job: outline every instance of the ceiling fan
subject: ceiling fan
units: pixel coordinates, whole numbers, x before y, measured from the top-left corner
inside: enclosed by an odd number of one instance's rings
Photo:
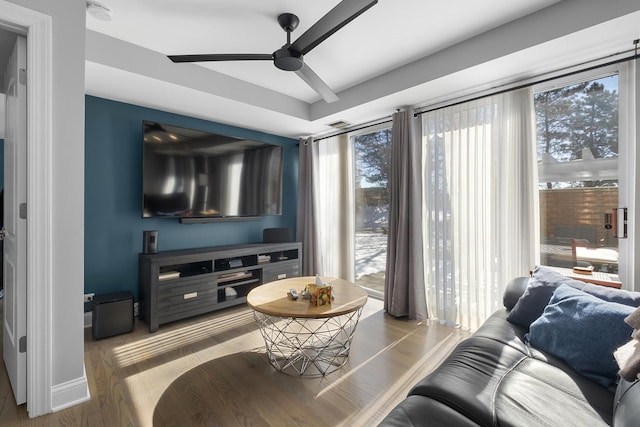
[[[283,13],[278,16],[278,23],[287,34],[287,41],[285,45],[271,54],[206,54],[168,55],[169,59],[175,63],[190,62],[222,61],[261,60],[272,60],[277,68],[287,71],[293,71],[327,102],[336,102],[338,98],[328,85],[305,63],[302,57],[334,33],[377,3],[377,0],[343,0],[313,25],[291,44],[291,34],[299,24],[299,18],[291,13]]]

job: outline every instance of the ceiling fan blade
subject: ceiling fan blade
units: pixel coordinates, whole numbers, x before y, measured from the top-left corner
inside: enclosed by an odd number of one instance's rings
[[[378,2],[377,0],[343,0],[313,25],[296,40],[292,43],[291,48],[305,55],[311,50],[334,33],[370,8]]]
[[[315,91],[328,103],[336,102],[340,99],[337,96],[332,90],[309,66],[305,64],[300,70],[294,72],[311,87]]]
[[[193,54],[191,55],[168,55],[168,58],[175,63],[192,62],[224,61],[260,60],[273,60],[273,54]]]

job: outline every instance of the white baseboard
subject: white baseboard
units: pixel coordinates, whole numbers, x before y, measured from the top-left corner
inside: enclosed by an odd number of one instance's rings
[[[84,328],[87,328],[92,326],[92,311],[90,311],[84,313]]]
[[[59,411],[67,408],[87,401],[91,399],[86,374],[86,370],[83,364],[83,376],[79,378],[60,384],[53,386],[51,392],[51,408],[53,412]]]

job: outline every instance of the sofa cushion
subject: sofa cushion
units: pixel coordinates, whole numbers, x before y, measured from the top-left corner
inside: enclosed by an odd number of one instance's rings
[[[571,279],[548,267],[538,266],[534,270],[532,276],[524,293],[509,313],[508,320],[513,323],[528,328],[543,312],[555,290],[560,286],[564,284],[573,288],[578,289],[607,301],[611,301],[635,307],[640,306],[640,293],[605,287]]]
[[[508,312],[504,308],[493,313],[478,329],[473,335],[477,337],[482,337],[494,340],[503,344],[508,345],[526,355],[530,355],[530,347],[526,344],[524,336],[529,330],[507,321]]]
[[[429,375],[414,386],[408,395],[419,395],[433,399],[453,409],[472,421],[481,425],[494,425],[494,401],[496,389],[503,376],[528,356],[517,350],[498,341],[482,337],[472,336],[459,344],[448,358]]]
[[[612,352],[627,341],[634,330],[623,319],[634,311],[633,307],[613,302],[609,302],[563,284],[556,289],[542,315],[531,324],[528,338],[532,346],[539,348],[563,360],[579,373],[605,387],[616,381],[618,368]]]
[[[432,426],[436,426],[477,427],[478,425],[451,408],[433,399],[418,395],[409,396],[399,404],[384,418],[380,425],[387,427],[400,427],[423,426],[427,425]]]
[[[555,366],[533,358],[528,358],[520,363],[502,379],[495,394],[495,425],[520,427],[527,426],[604,426],[611,424],[614,393],[586,379],[564,365]]]

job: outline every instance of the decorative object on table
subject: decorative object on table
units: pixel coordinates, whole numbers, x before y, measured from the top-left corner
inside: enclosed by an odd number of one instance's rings
[[[306,292],[309,296],[310,304],[317,306],[330,305],[332,300],[332,294],[333,286],[323,283],[320,277],[316,275],[316,283],[308,283],[306,286]]]

